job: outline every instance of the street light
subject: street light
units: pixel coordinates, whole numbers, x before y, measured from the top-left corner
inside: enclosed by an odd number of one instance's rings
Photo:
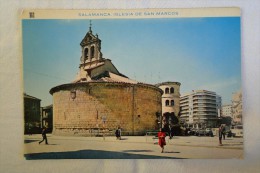
[[[107,118],[105,115],[103,117],[102,115],[103,128],[103,140],[105,140],[105,125]]]
[[[156,112],[156,117],[158,124],[159,128],[158,131],[161,127],[162,121],[160,112]]]

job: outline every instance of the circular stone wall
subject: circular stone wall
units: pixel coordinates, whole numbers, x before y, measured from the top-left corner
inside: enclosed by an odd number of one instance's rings
[[[84,83],[74,83],[57,86],[51,89],[50,92],[53,96],[53,133],[56,135],[69,135],[90,136],[103,135],[104,132],[107,135],[113,135],[116,128],[120,126],[122,130],[122,135],[144,135],[146,131],[154,130],[158,130],[158,124],[156,114],[161,113],[161,100],[162,90],[152,85],[144,84],[113,83],[111,82],[86,82]]]

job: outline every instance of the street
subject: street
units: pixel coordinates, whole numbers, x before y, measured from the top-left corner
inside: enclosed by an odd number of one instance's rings
[[[157,139],[153,139],[153,136],[123,136],[121,140],[116,140],[116,137],[111,136],[103,138],[104,137],[79,137],[55,136],[47,134],[49,146],[42,142],[41,144],[37,143],[42,139],[41,135],[33,135],[31,136],[25,135],[24,155],[26,159],[223,159],[232,158],[243,159],[243,138],[226,138],[223,142],[222,146],[218,146],[218,137],[177,136],[170,140],[167,136],[166,141],[165,152],[161,154],[161,149],[157,143]]]

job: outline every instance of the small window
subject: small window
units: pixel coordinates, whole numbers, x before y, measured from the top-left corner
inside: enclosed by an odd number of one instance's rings
[[[174,88],[172,86],[170,89],[170,93],[174,93]]]
[[[169,94],[169,88],[166,88],[165,90],[165,94]]]
[[[88,58],[88,49],[87,47],[84,51],[84,60],[87,60]]]
[[[94,53],[95,49],[93,45],[91,48],[91,59],[94,58]]]
[[[171,106],[174,106],[174,100],[171,100]]]
[[[165,103],[166,106],[169,106],[169,100],[166,100]]]

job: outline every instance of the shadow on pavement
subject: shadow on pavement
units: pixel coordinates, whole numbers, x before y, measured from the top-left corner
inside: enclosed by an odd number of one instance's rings
[[[149,155],[137,154],[133,154],[121,152],[117,152],[98,150],[81,150],[77,151],[59,152],[52,152],[38,153],[26,154],[24,155],[27,160],[47,159],[184,159],[182,158],[173,157],[161,156]]]
[[[119,140],[128,140],[128,138],[122,138]]]
[[[122,152],[152,152],[152,150],[125,150]]]
[[[39,142],[41,140],[31,140],[28,139],[24,140],[25,145],[26,143],[30,143],[38,141]]]
[[[235,143],[231,144],[222,144],[222,146],[244,146],[242,144],[238,144]]]
[[[164,151],[164,153],[180,153],[180,152],[168,151]]]

